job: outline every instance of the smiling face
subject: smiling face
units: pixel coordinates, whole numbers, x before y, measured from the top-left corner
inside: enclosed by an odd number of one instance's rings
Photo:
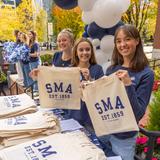
[[[28,32],[28,36],[30,40],[31,38],[32,40],[33,36],[32,32]]]
[[[23,42],[24,42],[24,36],[23,32],[20,36],[20,41]]]
[[[69,49],[69,51],[72,47],[72,43],[70,37],[66,34],[68,33],[60,33],[57,38],[57,43],[58,47],[61,51],[65,51]]]
[[[115,41],[116,47],[118,51],[122,56],[124,58],[130,59],[130,60],[134,57],[137,45],[139,44],[139,40],[132,38],[134,37],[129,36],[122,30],[120,30],[117,35]]]
[[[90,62],[92,52],[91,51],[91,47],[89,43],[84,41],[85,42],[80,42],[78,45],[77,50],[77,54],[79,61],[79,63],[89,63],[89,60]]]

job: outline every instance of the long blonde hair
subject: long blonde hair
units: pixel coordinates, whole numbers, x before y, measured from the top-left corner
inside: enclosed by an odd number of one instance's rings
[[[63,33],[67,34],[67,35],[69,38],[71,42],[72,46],[74,46],[74,35],[71,29],[70,28],[66,28],[64,29],[61,31],[60,31],[58,35],[63,34]]]
[[[22,42],[26,44],[27,45],[29,45],[29,38],[26,33],[21,32],[23,33],[21,33],[22,38]]]

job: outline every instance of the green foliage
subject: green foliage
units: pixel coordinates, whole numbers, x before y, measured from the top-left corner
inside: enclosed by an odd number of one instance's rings
[[[0,83],[5,82],[7,79],[6,75],[1,71],[0,72]]]
[[[13,34],[13,32],[15,28],[18,29],[19,23],[16,16],[16,12],[14,8],[13,10],[13,8],[8,6],[4,7],[1,8],[1,5],[0,7],[0,40],[15,40],[15,38]]]
[[[19,29],[21,31],[26,33],[30,30],[35,30],[37,33],[38,37],[38,41],[46,41],[47,39],[47,26],[46,28],[47,22],[47,15],[45,11],[41,8],[37,6],[36,7],[32,5],[33,0],[22,0],[22,1],[18,7],[17,8],[13,8],[9,6],[1,7],[0,5],[0,40],[10,40],[14,41],[15,39],[13,32],[15,29]],[[1,6],[1,2],[0,4]]]
[[[160,68],[158,67],[157,66],[154,70],[155,75],[154,73],[155,76],[155,80],[160,80]]]
[[[41,9],[39,9],[39,12],[36,17],[36,27],[35,27],[38,37],[38,41],[40,42],[47,41],[47,14],[45,10]]]
[[[131,4],[130,6],[126,12],[122,17],[122,21],[126,23],[133,24],[137,27],[142,36],[145,40],[148,39],[150,39],[151,36],[153,36],[155,28],[156,17],[157,13],[157,0],[147,0],[149,1],[143,0],[131,0]]]
[[[49,63],[47,64],[51,65],[52,63],[52,61],[53,55],[49,54],[45,54],[40,56],[42,63],[43,64]]]
[[[154,95],[153,101],[151,102],[150,107],[149,122],[148,126],[146,127],[150,130],[155,131],[160,131],[160,90],[159,90],[155,92]]]
[[[35,11],[32,5],[32,0],[22,0],[22,1],[18,7],[16,9],[17,13],[17,17],[20,23],[19,29],[23,32],[28,32],[30,30],[34,30],[34,20],[33,22],[35,14],[34,13]]]
[[[58,33],[63,29],[66,28],[71,28],[75,37],[75,39],[80,38],[84,30],[84,23],[83,23],[81,18],[82,14],[80,8],[77,7],[73,9],[69,10],[65,10],[60,8],[56,6],[54,7],[53,8],[53,28],[54,34],[57,38]]]

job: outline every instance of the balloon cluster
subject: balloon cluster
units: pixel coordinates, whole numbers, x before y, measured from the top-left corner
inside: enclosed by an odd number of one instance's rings
[[[114,40],[113,36],[116,30],[119,26],[124,25],[122,21],[120,20],[122,15],[128,8],[130,4],[130,0],[54,0],[56,4],[60,7],[64,9],[71,9],[77,6],[79,6],[82,10],[82,19],[83,21],[86,25],[84,29],[86,31],[83,33],[83,37],[90,37],[92,40],[92,42],[95,47],[100,46],[101,50],[97,51],[101,53],[96,52],[96,56],[98,60],[98,63],[102,64],[107,57],[111,57],[111,53],[113,49],[114,45]],[[99,54],[100,55],[102,56],[100,58]],[[108,54],[103,54],[106,53]]]
[[[29,56],[30,48],[24,44],[17,44],[14,42],[5,42],[3,45],[3,49],[4,53],[3,56],[4,60],[10,63],[14,63],[20,61],[18,60],[29,61]]]

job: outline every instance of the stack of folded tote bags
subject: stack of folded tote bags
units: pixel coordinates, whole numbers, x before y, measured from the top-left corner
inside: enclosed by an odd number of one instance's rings
[[[38,109],[34,101],[31,97],[24,93],[24,94],[8,96],[4,96],[0,97],[0,148],[8,147],[14,145],[34,139],[38,137],[40,137],[52,134],[58,132],[60,132],[60,126],[59,121],[56,116],[52,112],[46,111],[38,111]]]
[[[9,118],[7,117],[12,117],[25,114],[33,113],[37,111],[37,107],[33,99],[28,95],[24,93],[19,95],[5,96],[1,96],[0,99],[0,119]]]
[[[107,159],[102,150],[92,143],[84,133],[80,131],[74,131],[76,132],[61,133],[57,133],[46,137],[40,138],[24,143],[4,149],[0,151],[0,160],[52,160],[105,160]]]
[[[31,140],[35,139],[35,138],[53,134],[53,133],[60,132],[59,122],[57,118],[52,112],[46,111],[38,111],[38,112],[30,114],[23,115],[0,120],[0,141],[1,147],[6,147],[14,145]]]

